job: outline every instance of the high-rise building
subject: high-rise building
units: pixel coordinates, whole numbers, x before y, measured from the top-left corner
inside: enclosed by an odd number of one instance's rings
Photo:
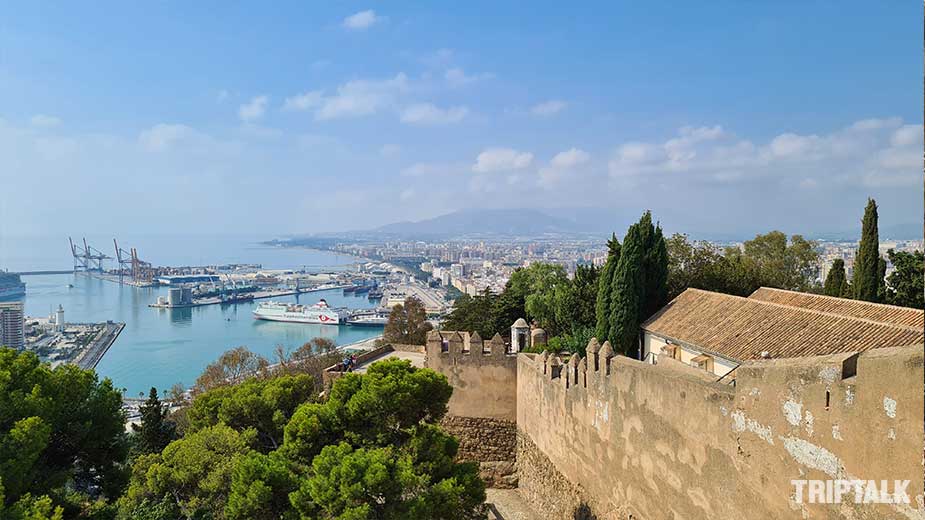
[[[25,344],[24,329],[24,314],[22,302],[0,302],[0,346],[10,347],[15,349],[22,350]]]

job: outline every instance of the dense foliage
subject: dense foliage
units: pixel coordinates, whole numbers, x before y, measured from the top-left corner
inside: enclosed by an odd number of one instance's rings
[[[237,519],[321,518],[325,519],[476,518],[481,516],[485,490],[475,465],[454,463],[459,443],[437,427],[452,391],[444,376],[430,370],[413,368],[408,361],[389,360],[373,364],[364,375],[348,373],[335,382],[326,401],[317,401],[311,397],[312,384],[305,375],[253,378],[233,386],[222,386],[196,396],[189,411],[190,431],[159,453],[143,456],[134,464],[128,493],[119,501],[119,517],[163,520],[176,518]]]
[[[839,258],[834,260],[824,282],[823,289],[823,294],[835,297],[851,297],[851,288],[846,276],[845,265],[843,260]]]
[[[925,309],[925,256],[922,251],[906,252],[897,252],[891,249],[887,252],[890,262],[894,266],[894,270],[887,279],[886,299],[889,304]]]
[[[69,517],[78,515],[83,508],[93,508],[96,500],[116,497],[124,485],[126,473],[124,466],[129,445],[124,425],[125,417],[121,409],[122,397],[107,378],[100,381],[93,371],[84,370],[72,365],[61,365],[52,370],[31,353],[0,348],[0,517],[39,519],[66,513]]]
[[[668,256],[666,244],[660,226],[652,224],[651,212],[646,212],[637,223],[630,226],[625,237],[611,283],[610,306],[610,325],[608,336],[599,340],[605,339],[610,340],[615,350],[636,358],[638,351],[639,325],[661,307],[667,300]]]
[[[393,307],[383,332],[383,338],[386,342],[404,344],[423,345],[426,341],[426,333],[433,328],[428,321],[423,303],[416,297],[410,296],[405,299],[404,304],[398,304]]]
[[[149,397],[139,409],[141,418],[139,424],[132,424],[132,428],[135,434],[133,438],[133,452],[137,454],[158,453],[177,437],[177,428],[175,423],[168,419],[169,409],[159,399],[156,388],[152,387],[149,392]]]
[[[611,310],[610,301],[612,288],[611,284],[616,267],[620,257],[621,246],[614,233],[608,243],[608,255],[599,277],[596,297],[595,302],[595,328],[596,336],[602,340],[609,335]]]

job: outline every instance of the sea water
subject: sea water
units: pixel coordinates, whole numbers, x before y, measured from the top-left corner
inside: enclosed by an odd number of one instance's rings
[[[239,345],[270,358],[276,346],[295,349],[314,337],[327,337],[341,345],[366,339],[381,333],[381,329],[359,327],[256,321],[251,314],[257,302],[174,309],[159,309],[147,307],[160,296],[166,296],[167,288],[138,288],[80,274],[26,276],[25,312],[30,316],[46,316],[59,305],[64,306],[66,322],[101,322],[109,320],[126,323],[124,330],[97,366],[97,372],[103,377],[108,377],[130,397],[145,393],[152,386],[163,390],[178,382],[189,387],[208,363],[217,359],[222,352]],[[143,241],[148,248],[138,250],[143,259],[157,258],[156,265],[194,265],[236,262],[263,264],[264,268],[284,268],[331,271],[348,269],[360,259],[323,251],[303,249],[284,249],[262,246],[252,237],[175,238],[160,237]],[[14,271],[66,269],[72,265],[66,237],[57,241],[47,238],[4,239],[0,251],[0,267]],[[344,295],[340,289],[273,298],[278,301],[312,304],[323,298],[333,307],[368,308],[373,306],[364,295]]]

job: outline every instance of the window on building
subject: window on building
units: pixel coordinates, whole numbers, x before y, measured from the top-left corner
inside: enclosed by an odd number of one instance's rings
[[[714,360],[712,356],[704,354],[699,354],[701,355],[696,356],[691,360],[690,364],[695,367],[700,368],[709,372],[714,372]]]

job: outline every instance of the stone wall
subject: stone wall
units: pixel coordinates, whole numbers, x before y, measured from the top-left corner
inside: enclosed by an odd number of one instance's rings
[[[484,341],[476,334],[432,331],[428,335],[425,357],[425,366],[445,375],[453,389],[453,393],[448,404],[449,415],[460,417],[480,417],[514,422],[517,416],[517,356],[508,353],[504,342],[499,334],[489,341]]]
[[[557,358],[528,354],[518,355],[517,424],[520,435],[517,452],[520,491],[533,507],[550,518],[596,517],[600,519],[727,518],[923,518],[923,446],[925,442],[922,345],[863,353],[750,363],[739,368],[735,387],[714,381],[702,372],[676,363],[647,364],[621,357],[609,358],[592,352],[587,361],[576,356],[565,363]],[[796,504],[791,479],[836,479],[909,480],[910,505]]]
[[[448,403],[448,414],[443,423],[444,428],[460,440],[459,460],[479,462],[482,477],[489,487],[508,488],[516,486],[517,478],[514,470],[516,434],[517,355],[507,353],[507,347],[499,334],[486,343],[476,334],[432,331],[428,336],[425,355],[425,366],[445,375],[454,391]]]
[[[474,417],[446,416],[440,424],[444,429],[455,436],[460,442],[457,459],[463,461],[479,462],[480,472],[483,479],[489,487],[500,488],[512,488],[517,486],[517,477],[515,473],[516,427],[514,422],[495,419]]]

